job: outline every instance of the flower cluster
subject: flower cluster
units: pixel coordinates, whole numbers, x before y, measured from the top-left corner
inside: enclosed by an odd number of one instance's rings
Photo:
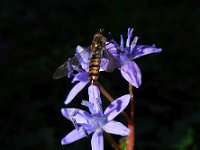
[[[89,101],[83,100],[81,104],[89,108],[89,112],[76,108],[65,108],[61,109],[63,116],[72,122],[75,128],[62,139],[61,144],[69,144],[85,137],[92,133],[93,133],[92,137],[91,144],[93,150],[103,150],[103,131],[111,134],[115,134],[123,136],[128,136],[130,131],[127,127],[119,122],[113,120],[116,116],[124,110],[129,103],[131,96],[129,93],[116,99],[103,111],[99,88],[95,85],[91,84],[88,89]],[[115,40],[111,40],[106,42],[105,53],[111,57],[103,57],[101,60],[100,71],[104,71],[111,72],[115,69],[120,69],[121,74],[124,79],[128,81],[131,85],[137,88],[141,85],[141,73],[139,68],[133,60],[144,55],[161,52],[161,48],[156,48],[153,44],[152,46],[144,45],[137,45],[138,37],[136,37],[131,41],[133,29],[129,28],[127,35],[126,45],[124,47],[124,39],[121,34],[120,43],[119,45]],[[75,55],[78,59],[81,69],[77,69],[78,72],[73,77],[72,83],[76,83],[69,93],[65,101],[65,104],[69,104],[74,98],[89,82],[89,74],[88,76],[89,63],[90,51],[85,51],[84,53],[84,48],[80,46],[77,46]]]

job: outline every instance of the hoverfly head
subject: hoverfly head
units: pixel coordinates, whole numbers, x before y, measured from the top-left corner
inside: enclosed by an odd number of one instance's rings
[[[105,36],[103,36],[104,29],[99,29],[99,32],[98,32],[94,35],[92,43],[90,47],[91,50],[102,50],[105,45],[106,40]]]

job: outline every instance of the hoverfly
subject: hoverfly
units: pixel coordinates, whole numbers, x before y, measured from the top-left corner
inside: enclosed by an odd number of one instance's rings
[[[73,74],[74,71],[78,71],[79,73],[82,69],[83,70],[81,65],[80,64],[81,62],[87,65],[88,69],[89,79],[92,85],[94,82],[98,80],[101,66],[102,63],[106,63],[102,69],[103,70],[109,72],[110,72],[114,69],[112,69],[115,63],[114,57],[109,52],[107,48],[106,50],[106,44],[108,44],[111,42],[107,42],[106,38],[103,34],[103,30],[98,31],[93,37],[93,39],[91,45],[87,48],[83,48],[79,46],[77,47],[77,51],[74,57],[70,58],[60,66],[57,68],[53,75],[53,79],[58,79],[67,76],[70,78]]]

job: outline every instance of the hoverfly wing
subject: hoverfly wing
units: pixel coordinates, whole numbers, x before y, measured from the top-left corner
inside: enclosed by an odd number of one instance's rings
[[[53,75],[53,79],[58,79],[63,77],[68,76],[69,79],[72,75],[74,70],[77,70],[77,72],[79,67],[80,67],[79,65],[78,58],[75,56],[71,58],[67,58],[69,59],[57,68]]]
[[[83,67],[84,70],[88,70],[88,66],[90,58],[91,51],[87,49],[80,46],[77,46],[76,49],[76,53],[74,57],[70,58],[67,58],[69,59],[57,68],[53,75],[53,79],[58,79],[63,77],[68,76],[69,79],[73,74],[74,71],[78,71],[82,70]]]

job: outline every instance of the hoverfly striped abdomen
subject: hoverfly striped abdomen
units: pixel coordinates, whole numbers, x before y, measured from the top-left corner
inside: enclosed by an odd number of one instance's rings
[[[89,79],[93,84],[93,82],[98,80],[100,67],[101,51],[93,51],[90,59],[89,68]]]
[[[92,52],[90,59],[89,66],[89,79],[92,85],[95,81],[97,81],[98,80],[100,67],[101,60],[102,54],[102,50],[104,50],[105,46],[106,38],[102,35],[102,31],[99,32],[94,35],[92,43],[90,47],[89,48]]]

